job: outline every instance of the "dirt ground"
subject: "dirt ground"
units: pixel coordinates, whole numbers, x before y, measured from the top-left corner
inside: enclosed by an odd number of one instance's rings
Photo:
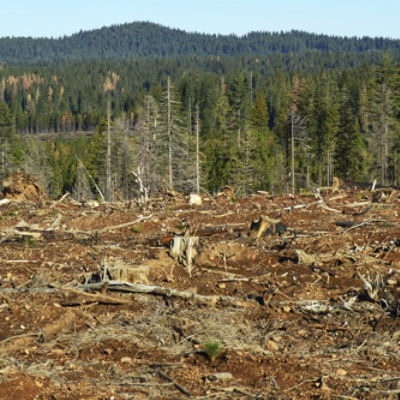
[[[0,204],[0,398],[12,400],[51,399],[306,399],[398,399],[400,395],[400,222],[400,193],[394,192],[382,199],[371,192],[348,190],[331,193],[274,197],[264,193],[237,199],[228,192],[215,199],[203,198],[202,206],[190,206],[187,198],[162,195],[153,200],[151,210],[144,211],[136,204],[80,204],[67,198],[57,203],[45,198],[33,201],[5,202]],[[177,260],[171,256],[172,237],[196,238],[191,266],[185,259]],[[278,219],[287,229],[282,233],[270,229],[264,234],[255,223],[260,217]],[[219,341],[220,347],[215,358],[205,351],[211,341]]]

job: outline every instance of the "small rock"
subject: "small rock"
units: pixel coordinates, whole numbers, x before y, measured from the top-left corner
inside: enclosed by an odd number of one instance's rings
[[[275,343],[279,343],[281,341],[282,337],[283,336],[275,335],[271,337],[273,338],[272,339]]]
[[[226,284],[225,283],[221,283],[216,286],[221,289],[225,289],[226,288]]]
[[[387,284],[391,286],[395,286],[397,284],[397,280],[395,279],[388,279],[387,282]]]
[[[55,349],[51,350],[50,354],[55,355],[63,356],[64,355],[64,351],[60,349]]]
[[[201,206],[202,204],[202,200],[201,196],[191,193],[189,199],[189,204],[192,205]]]
[[[104,348],[104,353],[108,355],[111,355],[113,352],[114,351],[110,348],[106,348],[105,350]]]
[[[302,329],[298,331],[298,335],[302,337],[306,337],[308,334],[306,330]]]
[[[345,376],[347,375],[347,371],[343,369],[340,368],[336,370],[336,375],[341,376]]]
[[[279,350],[279,347],[277,343],[272,340],[268,340],[266,343],[266,347],[270,350],[272,351],[276,351]]]
[[[132,359],[129,357],[122,357],[120,361],[123,364],[130,364],[132,363]]]
[[[218,301],[218,296],[211,296],[209,302],[210,307],[215,307]]]
[[[284,311],[282,312],[289,313],[291,311],[291,307],[287,305],[285,305],[286,306],[283,306],[282,310]]]
[[[229,372],[217,372],[219,373],[215,373],[207,377],[208,380],[215,381],[219,381],[224,382],[235,379],[234,378],[233,375]]]

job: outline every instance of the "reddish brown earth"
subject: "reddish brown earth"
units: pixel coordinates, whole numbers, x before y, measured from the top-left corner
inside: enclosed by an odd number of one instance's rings
[[[51,399],[252,399],[397,399],[400,392],[400,302],[400,248],[399,199],[396,192],[387,203],[365,203],[373,198],[370,192],[341,191],[322,195],[329,209],[322,208],[313,195],[273,197],[262,194],[236,200],[228,195],[215,199],[204,199],[203,206],[191,208],[184,198],[165,197],[155,200],[151,211],[141,211],[139,207],[122,203],[92,208],[66,199],[51,208],[52,200],[11,203],[0,205],[0,398],[12,400]],[[104,266],[116,273],[127,268],[130,282],[164,287],[206,296],[183,299],[174,295],[119,292],[104,284],[102,290],[84,290],[81,284],[93,282],[96,275],[101,277]],[[167,237],[182,234],[185,229],[192,235],[203,232],[190,276],[186,267],[173,259],[163,241]],[[267,234],[257,240],[249,225],[261,216],[281,219],[288,229],[282,236]],[[222,350],[212,362],[203,349],[209,340],[220,341]],[[349,230],[335,225],[340,219],[364,224]],[[100,229],[134,221],[142,216],[148,217],[138,224],[95,232]],[[364,286],[377,280],[381,283],[369,299]],[[307,208],[289,209],[284,208],[313,202]],[[221,372],[231,373],[227,380],[219,379]]]

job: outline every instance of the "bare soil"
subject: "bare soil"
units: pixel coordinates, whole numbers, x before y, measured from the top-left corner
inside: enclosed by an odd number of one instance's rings
[[[94,208],[65,199],[56,204],[47,199],[1,204],[0,212],[0,398],[12,400],[51,399],[257,399],[397,399],[400,392],[400,267],[400,202],[397,191],[386,203],[372,203],[372,192],[343,190],[339,193],[323,193],[324,204],[311,195],[274,197],[262,194],[236,200],[229,195],[203,200],[203,206],[191,207],[185,198],[162,196],[154,201],[151,212],[131,204],[115,203]],[[170,256],[168,245],[171,237],[185,234],[200,237],[190,276],[187,267]],[[282,235],[267,233],[258,238],[256,232],[250,230],[251,223],[263,216],[279,219],[288,228]],[[220,341],[221,352],[212,361],[205,351],[207,341]],[[136,293],[122,291],[106,281],[111,279],[132,283]],[[141,293],[137,284],[180,291]],[[354,222],[360,226],[336,226],[342,220]],[[178,295],[182,293],[193,293],[185,299]]]

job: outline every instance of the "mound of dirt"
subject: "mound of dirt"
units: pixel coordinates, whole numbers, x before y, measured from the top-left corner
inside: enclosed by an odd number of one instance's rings
[[[37,182],[38,178],[28,174],[25,172],[18,172],[6,177],[3,181],[3,193],[4,197],[10,200],[15,201],[37,201],[47,197],[41,185]]]

